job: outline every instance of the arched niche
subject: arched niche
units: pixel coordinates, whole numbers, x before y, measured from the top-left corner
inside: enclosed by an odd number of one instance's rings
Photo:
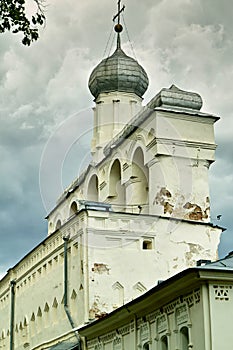
[[[121,183],[121,165],[118,159],[116,159],[113,163],[110,170],[109,177],[109,194],[108,198],[110,202],[116,205],[115,210],[122,211],[124,210],[125,204],[125,189],[123,185]]]
[[[87,195],[88,200],[93,201],[98,201],[98,184],[99,184],[97,175],[92,175],[92,177],[90,179],[88,184]]]
[[[189,334],[188,327],[185,326],[180,329],[180,336],[181,346],[181,350],[188,350],[189,342]]]
[[[168,350],[168,338],[165,334],[163,337],[162,335],[161,342],[161,350]]]
[[[148,209],[148,190],[149,186],[148,182],[149,176],[149,172],[148,167],[144,165],[144,155],[141,147],[137,147],[133,154],[132,161],[131,171],[131,175],[129,181],[127,196],[127,204],[131,205],[136,206],[145,213]]]
[[[69,216],[71,217],[72,216],[76,214],[78,210],[77,204],[76,201],[73,201],[70,206]]]
[[[59,218],[56,222],[55,229],[56,230],[60,229],[60,228],[62,224],[60,219]]]

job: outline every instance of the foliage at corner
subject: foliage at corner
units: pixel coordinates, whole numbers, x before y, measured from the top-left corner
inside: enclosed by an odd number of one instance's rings
[[[31,42],[36,41],[39,37],[39,32],[38,27],[44,25],[45,25],[44,4],[43,6],[44,0],[28,0],[30,1],[34,1],[36,5],[36,10],[33,16],[29,18],[30,17],[26,14],[25,5],[25,0],[0,0],[0,33],[4,33],[5,31],[9,31],[13,33],[22,33],[23,35],[22,44],[30,46]]]

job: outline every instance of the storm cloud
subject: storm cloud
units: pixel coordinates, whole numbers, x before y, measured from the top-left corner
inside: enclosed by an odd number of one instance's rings
[[[49,0],[46,9],[47,25],[41,32],[40,40],[29,47],[24,47],[20,42],[20,35],[5,34],[0,36],[0,146],[1,176],[0,216],[1,222],[0,269],[1,276],[33,247],[46,237],[46,222],[44,218],[62,191],[80,172],[88,160],[92,121],[91,110],[93,99],[88,89],[88,78],[93,68],[103,57],[104,52],[109,53],[111,45],[106,49],[106,45],[113,26],[112,18],[116,11],[118,1],[100,0],[74,1]],[[220,116],[221,120],[215,124],[217,148],[216,161],[211,167],[210,174],[212,222],[228,228],[222,236],[219,252],[221,257],[233,249],[233,224],[231,219],[233,207],[233,103],[232,92],[233,70],[233,32],[232,15],[233,5],[230,1],[206,0],[173,0],[125,0],[126,9],[124,14],[125,26],[122,36],[122,45],[127,54],[136,57],[146,70],[150,80],[149,88],[145,96],[144,103],[148,102],[160,89],[174,84],[183,89],[200,93],[204,102],[202,110]],[[221,214],[221,220],[215,219]],[[115,37],[112,42],[115,47]]]

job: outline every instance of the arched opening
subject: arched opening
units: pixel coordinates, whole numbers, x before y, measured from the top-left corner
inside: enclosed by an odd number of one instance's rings
[[[113,164],[112,165],[109,178],[109,196],[108,196],[110,203],[112,203],[116,205],[116,210],[123,211],[125,206],[125,189],[123,185],[121,183],[121,168],[119,160],[115,160]]]
[[[95,175],[93,175],[90,180],[88,185],[87,196],[88,200],[93,201],[98,201],[98,177]]]
[[[148,212],[148,184],[149,172],[148,167],[144,165],[144,157],[142,149],[139,146],[134,153],[132,161],[132,170],[130,180],[130,186],[128,186],[127,200],[127,204],[132,204],[135,208],[139,208],[139,212],[146,213]]]
[[[72,216],[77,213],[78,209],[77,207],[77,203],[74,201],[73,201],[70,207],[70,211],[69,216]]]
[[[163,336],[161,339],[161,350],[168,350],[168,340],[167,336]]]
[[[143,346],[143,350],[149,350],[150,349],[149,344],[149,342],[145,343]]]
[[[189,340],[189,336],[188,327],[182,327],[180,331],[181,346],[181,350],[188,350]]]
[[[61,221],[59,218],[56,223],[55,230],[56,230],[60,229],[61,225]]]

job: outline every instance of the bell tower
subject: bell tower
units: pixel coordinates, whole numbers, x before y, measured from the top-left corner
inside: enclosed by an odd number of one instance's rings
[[[142,97],[148,86],[148,78],[146,73],[142,66],[134,59],[126,55],[121,47],[121,39],[120,35],[124,27],[120,23],[120,16],[125,7],[120,8],[120,1],[118,1],[118,12],[113,18],[113,20],[118,19],[118,22],[114,28],[117,35],[117,46],[115,51],[111,56],[104,59],[95,67],[90,76],[89,81],[89,88],[92,94],[95,98],[94,117],[94,124],[92,144],[92,153],[94,161],[99,161],[103,156],[103,148],[114,136],[118,134],[131,119],[135,115],[141,110]]]

